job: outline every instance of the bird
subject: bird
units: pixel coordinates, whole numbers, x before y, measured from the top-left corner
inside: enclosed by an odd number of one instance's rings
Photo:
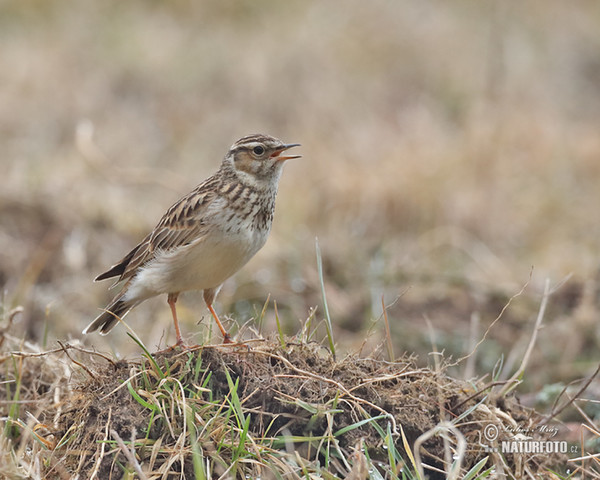
[[[218,170],[171,206],[148,235],[115,265],[96,277],[95,282],[116,277],[115,285],[122,284],[120,291],[95,319],[83,331],[83,335],[95,332],[105,335],[136,306],[152,297],[166,293],[173,320],[177,346],[185,346],[177,319],[176,303],[180,292],[194,290],[203,292],[204,301],[223,337],[224,343],[234,343],[212,305],[224,282],[244,266],[264,245],[271,230],[278,187],[284,163],[301,155],[283,155],[291,148],[301,146],[297,143],[287,144],[269,135],[253,134],[241,138],[233,144],[224,157]]]

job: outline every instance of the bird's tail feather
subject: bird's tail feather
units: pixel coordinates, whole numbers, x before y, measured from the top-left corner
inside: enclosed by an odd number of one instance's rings
[[[137,302],[130,302],[123,300],[123,296],[118,296],[106,307],[103,313],[102,313],[83,330],[82,334],[88,334],[99,330],[101,335],[105,335],[135,306]]]

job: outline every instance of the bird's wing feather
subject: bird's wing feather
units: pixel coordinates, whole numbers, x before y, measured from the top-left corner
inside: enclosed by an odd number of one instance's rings
[[[133,277],[141,267],[152,260],[158,252],[166,252],[186,245],[203,237],[209,228],[206,219],[209,210],[209,206],[217,197],[215,183],[219,180],[214,175],[201,184],[192,191],[169,208],[152,232],[118,263],[106,272],[98,276],[96,280],[119,276],[117,283]]]

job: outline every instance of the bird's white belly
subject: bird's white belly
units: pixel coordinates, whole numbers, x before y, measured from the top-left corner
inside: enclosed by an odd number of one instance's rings
[[[243,228],[227,234],[218,233],[204,237],[195,242],[168,252],[157,253],[155,259],[146,266],[142,268],[132,281],[125,296],[129,299],[145,299],[161,293],[172,293],[190,290],[201,290],[218,287],[247,263],[264,244],[268,235],[268,231],[264,232]]]

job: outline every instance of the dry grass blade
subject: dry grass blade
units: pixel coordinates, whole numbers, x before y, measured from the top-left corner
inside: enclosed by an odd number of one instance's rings
[[[389,361],[394,361],[395,357],[392,338],[386,306],[384,301],[384,297],[382,294],[381,299],[381,303],[383,314],[385,330],[385,335],[386,347]]]
[[[58,439],[52,452],[30,445],[35,436],[22,432],[22,458],[34,463],[48,456],[61,459],[38,463],[40,470],[56,474],[60,469],[83,478],[107,478],[115,474],[125,457],[128,470],[139,478],[158,478],[176,475],[186,478],[225,478],[236,476],[262,477],[273,468],[288,478],[330,478],[364,473],[364,461],[368,471],[378,472],[375,478],[395,477],[403,466],[418,472],[425,451],[429,473],[455,476],[475,467],[485,452],[464,457],[459,434],[468,437],[481,429],[481,420],[515,427],[516,421],[507,413],[486,403],[485,397],[477,403],[466,395],[457,403],[456,392],[467,392],[472,384],[446,377],[442,370],[419,369],[409,357],[395,362],[349,356],[337,362],[318,344],[285,342],[285,346],[265,339],[250,349],[234,349],[217,346],[198,347],[192,350],[162,352],[136,362],[85,362],[97,353],[78,351],[77,363],[69,362],[56,386],[72,384],[72,372],[78,372],[79,382],[70,389],[62,389],[58,402],[49,404],[34,421]],[[63,347],[43,356],[20,356],[22,380],[30,362],[48,364],[58,357],[65,358]],[[353,457],[353,448],[359,440],[365,446],[364,459]],[[456,431],[445,427],[443,415],[457,419]],[[504,460],[506,471],[513,467],[517,458],[510,457]],[[29,395],[26,381],[19,400]],[[77,366],[84,362],[92,376]],[[135,431],[129,444],[122,440]],[[409,445],[418,440],[413,455]],[[459,455],[450,467],[452,456]]]
[[[108,444],[108,441],[111,428],[110,429],[112,414],[112,407],[109,407],[108,411],[107,420],[105,426],[104,436],[103,440],[100,445],[100,449],[97,454],[93,467],[90,472],[90,480],[97,478],[101,463],[104,457],[105,453],[105,449]]]
[[[452,423],[446,422],[441,422],[440,424],[424,433],[416,439],[413,450],[416,465],[419,472],[420,478],[426,478],[423,467],[423,463],[421,460],[421,448],[424,442],[437,435],[444,435],[448,432],[452,433],[456,441],[456,449],[454,453],[451,453],[450,458],[455,458],[454,462],[448,466],[447,477],[448,480],[453,480],[457,478],[460,472],[461,464],[464,458],[467,445],[465,438],[462,434]]]
[[[551,420],[556,417],[562,412],[570,405],[577,400],[590,385],[600,372],[600,365],[599,363],[596,369],[572,397],[568,399],[569,400],[559,407],[558,407],[557,403],[561,397],[563,393],[565,393],[567,387],[558,395],[551,411],[546,417],[542,424],[546,424]]]
[[[525,371],[530,359],[531,354],[536,343],[538,332],[542,327],[542,323],[549,298],[551,294],[550,287],[550,283],[549,279],[546,279],[543,296],[542,299],[536,320],[528,346],[524,355],[520,366],[499,392],[499,396],[504,396],[509,391],[514,388],[517,383],[520,382],[521,378]]]
[[[128,449],[122,439],[114,429],[111,429],[110,432],[111,435],[116,442],[121,451],[125,456],[130,464],[135,470],[137,474],[141,480],[148,480],[148,478],[143,471],[139,463],[135,457],[135,453]],[[135,438],[135,435],[132,431],[132,438]],[[131,446],[133,449],[133,440]]]
[[[500,312],[497,316],[488,327],[479,341],[475,345],[469,354],[459,358],[457,361],[447,366],[452,367],[457,365],[475,353],[479,347],[486,339],[489,333],[492,329],[499,321],[503,316],[505,312],[514,300],[519,297],[524,293],[530,282],[533,271],[533,269],[530,271],[529,278],[527,281],[516,294],[512,295],[502,308]]]

